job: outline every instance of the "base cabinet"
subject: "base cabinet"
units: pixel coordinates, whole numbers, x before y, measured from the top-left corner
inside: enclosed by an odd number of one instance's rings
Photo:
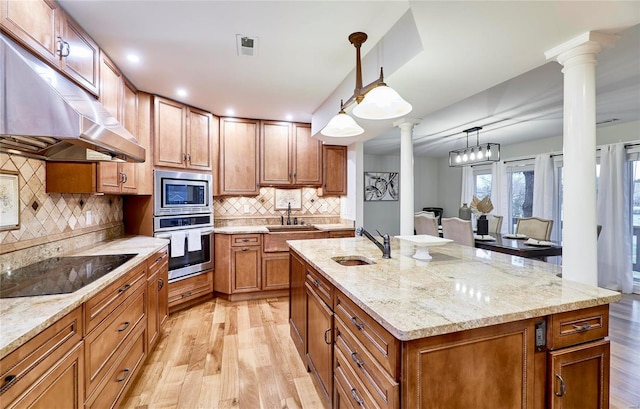
[[[213,286],[213,270],[208,272],[169,283],[168,288],[168,300],[169,312],[184,308],[201,299],[212,296]]]
[[[313,288],[307,282],[306,286],[307,304],[307,360],[309,367],[320,387],[321,395],[325,402],[327,407],[331,407],[331,402],[333,378],[333,311],[315,292]]]

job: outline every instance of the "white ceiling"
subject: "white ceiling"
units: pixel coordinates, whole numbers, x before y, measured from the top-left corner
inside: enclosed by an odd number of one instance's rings
[[[281,120],[324,121],[323,110],[337,108],[346,83],[350,94],[354,86],[355,51],[346,38],[354,31],[365,31],[370,38],[363,46],[363,83],[374,81],[378,65],[385,65],[385,81],[415,107],[408,117],[423,120],[414,130],[414,153],[419,156],[438,156],[465,145],[463,129],[481,125],[480,142],[514,143],[562,134],[562,76],[558,62],[547,62],[543,53],[589,30],[621,35],[615,45],[598,54],[597,79],[597,121],[618,118],[617,123],[640,119],[640,1],[531,1],[527,2],[453,1],[177,1],[59,0],[61,4],[97,42],[140,90],[163,95],[226,117],[229,107],[240,117]],[[364,128],[365,152],[373,154],[398,153],[398,129],[392,126],[393,121],[359,121]],[[237,56],[236,34],[258,38],[258,56]],[[422,46],[399,64],[390,58],[417,44]],[[131,51],[140,55],[141,62],[135,65],[125,58]],[[364,57],[370,50],[378,50],[371,64]],[[175,95],[179,86],[190,93],[182,98]],[[411,26],[400,35],[389,36],[389,32]]]

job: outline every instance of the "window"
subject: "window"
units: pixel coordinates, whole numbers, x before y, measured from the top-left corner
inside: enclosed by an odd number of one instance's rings
[[[491,191],[492,175],[490,170],[486,171],[474,171],[474,195],[480,199],[482,199],[487,196],[491,197]]]
[[[509,183],[509,220],[511,221],[509,227],[509,232],[515,232],[515,228],[518,218],[527,217],[531,217],[533,208],[533,193],[534,177],[533,164],[520,167],[513,167],[508,171]]]
[[[640,160],[631,160],[632,171],[632,175],[631,179],[632,187],[632,254],[633,276],[636,287],[640,285],[640,203]]]

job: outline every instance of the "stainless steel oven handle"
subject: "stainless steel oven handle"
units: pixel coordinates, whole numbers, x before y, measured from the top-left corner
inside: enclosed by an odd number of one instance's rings
[[[156,233],[155,236],[156,237],[158,238],[171,239],[171,234],[167,233],[166,234],[162,233]],[[201,236],[207,235],[213,233],[214,231],[213,229],[209,229],[207,230],[201,231]]]

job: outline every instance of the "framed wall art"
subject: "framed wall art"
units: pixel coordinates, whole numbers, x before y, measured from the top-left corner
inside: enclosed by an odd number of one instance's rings
[[[399,174],[396,172],[364,172],[364,179],[365,201],[397,201],[399,198]]]
[[[12,230],[20,228],[19,176],[18,172],[10,171],[0,170],[0,230]]]

